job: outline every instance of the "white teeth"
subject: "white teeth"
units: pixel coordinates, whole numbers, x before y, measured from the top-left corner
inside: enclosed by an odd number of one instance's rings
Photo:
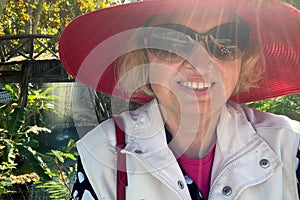
[[[179,85],[190,88],[196,90],[203,90],[211,87],[212,85],[212,83],[200,82],[178,82]]]

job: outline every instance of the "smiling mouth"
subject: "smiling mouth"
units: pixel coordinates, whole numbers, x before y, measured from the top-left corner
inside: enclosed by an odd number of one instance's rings
[[[205,90],[211,88],[213,85],[213,83],[201,82],[186,82],[178,81],[180,82],[176,82],[180,85],[184,87],[186,87],[190,89],[197,90]]]

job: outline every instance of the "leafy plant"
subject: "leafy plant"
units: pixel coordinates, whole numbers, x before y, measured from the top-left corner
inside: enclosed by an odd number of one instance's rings
[[[44,120],[44,115],[51,112],[53,113],[57,113],[57,112],[54,108],[52,101],[58,99],[58,96],[53,95],[49,95],[49,93],[56,87],[48,87],[50,88],[46,88],[43,92],[41,89],[36,90],[32,90],[28,92],[27,103],[27,108],[25,111],[25,116],[27,116],[25,123],[28,124],[28,123],[35,124],[45,125]]]
[[[7,188],[11,187],[13,184],[13,183],[10,178],[10,172],[14,169],[16,168],[16,164],[10,164],[6,162],[2,162],[0,165],[0,194],[7,193],[9,192]]]
[[[52,158],[52,163],[53,164],[49,163],[49,166],[53,166],[51,170],[52,171],[47,172],[48,175],[52,177],[52,181],[40,182],[36,184],[38,184],[37,188],[42,188],[46,190],[52,199],[68,199],[70,198],[71,190],[71,185],[75,179],[75,170],[73,166],[70,166],[70,163],[67,161],[75,161],[77,152],[72,150],[74,150],[76,145],[74,141],[75,140],[69,140],[69,141],[66,147],[62,150],[51,150],[51,152],[47,153],[48,154],[43,156],[47,156]]]
[[[1,3],[4,0],[1,0],[0,3],[0,9],[4,7],[2,16],[0,15],[1,19],[0,30],[0,35],[30,34],[57,34],[73,19],[78,16],[88,12],[93,11],[101,7],[107,7],[108,5],[107,1],[101,0],[16,0],[6,0],[6,3]]]
[[[284,2],[292,5],[299,9],[300,7],[300,1],[296,0],[284,0]]]
[[[277,114],[285,115],[293,119],[300,121],[300,94],[292,94],[294,95],[290,95],[271,99],[249,103],[248,106],[252,107],[265,112],[271,112]]]
[[[23,109],[18,105],[19,88],[17,84],[7,85],[5,87],[6,91],[10,93],[13,99],[9,102],[7,102],[0,107],[0,176],[1,181],[0,188],[0,193],[8,193],[14,191],[9,191],[9,187],[14,183],[18,183],[12,180],[12,177],[19,180],[25,176],[27,181],[32,182],[41,178],[45,180],[49,180],[50,176],[44,172],[50,171],[46,164],[35,149],[40,143],[34,138],[41,133],[49,133],[52,131],[47,128],[39,125],[43,125],[42,111],[45,111],[54,110],[54,108],[49,101],[58,98],[55,96],[48,95],[53,88],[49,88],[44,91],[31,89],[29,94],[27,107]],[[40,178],[30,178],[34,176],[26,176],[33,172]]]

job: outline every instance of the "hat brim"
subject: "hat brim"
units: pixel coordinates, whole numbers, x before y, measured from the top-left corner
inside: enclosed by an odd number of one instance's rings
[[[116,73],[115,56],[123,52],[124,46],[122,42],[126,43],[129,39],[133,30],[142,26],[150,17],[158,14],[182,12],[199,12],[203,10],[225,8],[235,13],[249,26],[251,33],[251,37],[256,39],[261,43],[265,60],[266,68],[256,88],[252,88],[249,92],[240,93],[233,97],[232,99],[240,103],[248,102],[271,98],[294,93],[300,93],[300,20],[300,11],[289,5],[281,3],[275,0],[267,1],[260,1],[236,0],[220,0],[216,1],[204,0],[189,0],[185,1],[175,0],[165,0],[163,1],[148,1],[126,4],[107,8],[90,13],[77,18],[70,23],[65,29],[60,37],[59,46],[59,51],[61,62],[64,67],[74,78],[90,87],[102,92],[128,98],[132,98],[133,101],[140,103],[147,103],[151,98],[142,94],[135,94],[131,97],[127,97],[124,93],[114,91],[117,80]]]

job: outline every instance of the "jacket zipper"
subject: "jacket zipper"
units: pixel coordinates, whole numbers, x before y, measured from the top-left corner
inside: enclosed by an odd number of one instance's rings
[[[140,158],[135,154],[131,152],[127,151],[123,149],[119,152],[126,154],[125,153],[130,155],[134,157],[139,161],[149,174],[150,174],[159,181],[163,184],[173,192],[175,193],[177,197],[181,200],[183,200],[183,199],[180,194],[176,191],[176,189],[169,184],[160,177],[155,174],[152,172],[151,171],[148,167],[144,165]]]
[[[224,168],[218,175],[213,182],[213,183],[210,189],[208,197],[209,200],[213,200],[211,198],[212,192],[218,180],[225,172],[227,170],[233,166],[234,166],[235,163],[239,160],[241,159],[236,159],[238,160],[235,160],[224,167]]]

